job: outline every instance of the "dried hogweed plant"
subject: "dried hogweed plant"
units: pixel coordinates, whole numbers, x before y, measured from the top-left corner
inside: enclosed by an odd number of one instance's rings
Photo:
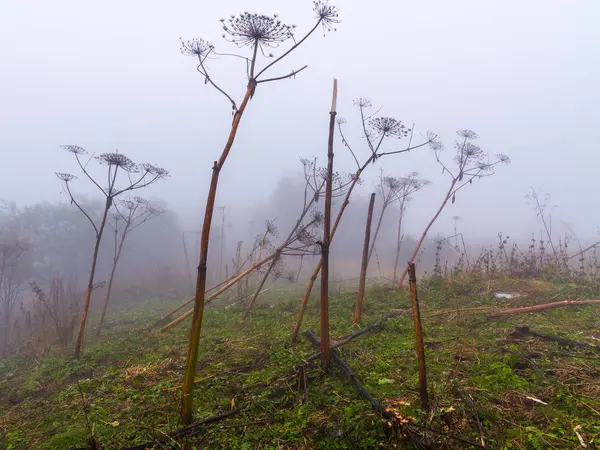
[[[144,188],[168,176],[168,170],[148,163],[137,164],[125,155],[119,152],[103,153],[96,157],[92,156],[84,163],[82,158],[89,153],[81,147],[74,145],[65,145],[61,147],[73,155],[79,168],[84,175],[102,194],[105,200],[103,212],[99,218],[95,218],[81,206],[71,188],[71,183],[77,179],[74,175],[60,172],[55,174],[63,183],[63,187],[70,200],[87,219],[93,228],[95,235],[95,242],[92,254],[92,260],[89,277],[82,309],[75,350],[75,357],[79,358],[82,352],[86,325],[94,286],[96,266],[100,245],[105,229],[109,213],[119,196]],[[96,177],[92,176],[88,166],[92,158],[104,169],[104,175]]]
[[[476,180],[491,176],[495,173],[494,169],[498,164],[510,164],[510,158],[504,154],[497,154],[493,160],[478,146],[474,142],[480,137],[474,132],[467,129],[462,129],[456,132],[459,138],[455,144],[454,167],[449,167],[441,158],[444,148],[440,141],[434,140],[431,145],[435,155],[436,161],[442,168],[442,173],[450,176],[450,184],[440,206],[424,230],[409,259],[409,263],[413,263],[431,227],[449,202],[454,203],[458,192],[466,186],[471,184]],[[407,264],[400,276],[398,286],[402,285],[409,269]]]
[[[316,16],[314,26],[302,36],[297,38],[294,26],[286,24],[277,17],[246,12],[222,20],[223,37],[240,49],[249,49],[248,54],[217,53],[214,45],[202,39],[181,42],[181,53],[195,57],[198,63],[197,70],[202,76],[206,84],[210,84],[231,103],[233,118],[230,132],[220,157],[214,164],[206,206],[200,244],[200,259],[198,268],[194,306],[183,385],[181,414],[184,424],[189,424],[193,417],[193,391],[205,297],[208,251],[210,231],[219,176],[234,143],[239,125],[249,101],[255,95],[258,85],[293,78],[308,66],[304,66],[287,73],[270,76],[270,71],[311,36],[317,28],[321,27],[325,30],[331,30],[338,21],[338,9],[328,3],[321,1],[315,1],[313,9]],[[246,65],[246,92],[239,103],[213,78],[208,69],[209,56],[235,57],[244,61]],[[287,43],[291,44],[277,56],[267,50],[279,48]]]

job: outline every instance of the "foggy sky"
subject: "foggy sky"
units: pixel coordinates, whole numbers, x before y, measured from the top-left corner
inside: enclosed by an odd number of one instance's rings
[[[421,132],[436,131],[446,144],[446,161],[451,160],[455,130],[468,127],[482,136],[478,144],[491,154],[502,152],[511,156],[512,165],[499,167],[496,175],[464,189],[431,232],[451,231],[453,215],[461,216],[460,229],[473,238],[493,238],[498,231],[521,237],[540,228],[523,198],[530,186],[552,195],[556,228],[565,219],[582,238],[595,235],[600,213],[594,190],[599,160],[595,131],[600,123],[599,61],[598,57],[600,4],[596,1],[444,1],[338,0],[341,22],[334,33],[316,33],[293,56],[276,66],[272,76],[309,64],[295,79],[259,86],[243,120],[238,138],[222,175],[217,202],[239,212],[268,197],[281,179],[302,170],[298,158],[318,156],[324,163],[332,78],[339,81],[338,114],[348,120],[347,129],[360,155],[367,151],[355,130],[359,123],[351,101],[360,96],[369,97],[374,106]],[[97,153],[119,150],[135,160],[154,163],[169,168],[173,177],[150,188],[146,195],[166,200],[194,229],[200,226],[212,162],[220,155],[231,121],[231,106],[196,73],[194,59],[180,55],[178,38],[203,37],[225,52],[237,49],[222,39],[219,19],[243,11],[280,15],[284,22],[297,25],[299,34],[314,23],[311,1],[256,0],[251,9],[242,1],[81,1],[5,0],[0,6],[0,197],[24,203],[66,200],[54,171],[78,173],[71,155],[59,149],[60,144],[75,144]],[[407,223],[408,231],[417,234],[439,205],[448,183],[428,148],[405,155],[382,159],[386,174],[402,175],[415,170],[434,182],[415,198]],[[209,62],[213,77],[239,101],[245,88],[244,66],[215,59]],[[352,159],[336,137],[336,169],[344,173],[354,170]],[[369,168],[359,194],[367,197],[380,170],[378,165]],[[81,179],[72,185],[75,192],[92,194],[88,184]]]

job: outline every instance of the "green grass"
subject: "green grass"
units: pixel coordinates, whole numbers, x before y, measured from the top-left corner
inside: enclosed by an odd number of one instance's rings
[[[390,319],[381,330],[363,335],[341,349],[341,355],[376,399],[399,414],[478,443],[477,417],[481,422],[488,448],[580,448],[575,426],[591,449],[600,442],[600,358],[600,354],[534,338],[512,339],[509,334],[518,325],[591,343],[589,336],[600,337],[599,307],[570,307],[491,320],[485,319],[486,310],[460,311],[470,307],[499,307],[490,295],[479,295],[489,284],[454,280],[422,283],[419,288],[425,337],[428,378],[433,413],[431,417],[419,408],[413,326],[410,314]],[[195,399],[197,419],[230,410],[233,402],[242,409],[238,415],[208,426],[199,434],[171,444],[174,449],[185,443],[194,448],[255,449],[300,448],[332,449],[413,448],[410,439],[390,435],[382,419],[335,368],[327,377],[314,368],[310,370],[309,403],[302,406],[293,371],[298,363],[314,351],[303,337],[293,346],[289,340],[303,289],[271,290],[244,323],[240,321],[242,308],[212,306],[206,311],[200,348]],[[142,306],[122,307],[111,312],[110,326],[98,340],[89,336],[84,357],[77,362],[60,349],[42,358],[11,357],[0,362],[0,449],[66,449],[86,446],[91,427],[97,440],[108,449],[145,442],[181,426],[178,413],[189,322],[165,333],[143,329],[178,302],[149,301]],[[369,324],[395,308],[410,309],[406,292],[374,287],[366,297],[363,324]],[[497,280],[488,288],[512,288],[529,294],[513,306],[561,300],[566,286]],[[331,334],[335,339],[357,329],[352,324],[354,293],[350,288],[331,298]],[[430,433],[416,437],[434,448],[461,448],[463,444]],[[315,297],[306,314],[304,329],[318,330],[318,305]],[[477,414],[465,397],[471,395]],[[547,406],[526,398],[540,399]]]

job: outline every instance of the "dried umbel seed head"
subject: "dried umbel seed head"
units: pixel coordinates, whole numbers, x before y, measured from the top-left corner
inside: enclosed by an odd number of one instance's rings
[[[326,1],[318,0],[313,2],[313,9],[322,25],[324,31],[335,31],[334,25],[340,22],[338,17],[339,15],[339,10],[334,6]]]
[[[137,207],[137,203],[135,201],[131,200],[127,199],[129,200],[124,200],[120,203],[127,209],[130,210],[130,211],[135,209]]]
[[[395,192],[399,190],[402,186],[402,181],[400,178],[389,176],[383,178],[383,185],[389,189],[390,191]]]
[[[180,40],[181,44],[180,46],[180,50],[183,55],[191,56],[196,57],[203,59],[214,49],[214,45],[202,39],[196,38],[189,40],[184,41],[181,37]]]
[[[305,229],[307,228],[303,228],[297,233],[297,237],[298,241],[305,245],[314,245],[315,241],[315,238]]]
[[[399,138],[407,136],[411,129],[407,129],[400,121],[390,117],[378,117],[369,120],[369,126],[374,133],[378,137],[382,137],[380,136]]]
[[[141,197],[137,196],[134,196],[133,199],[137,204],[143,205],[147,205],[149,202],[145,199]]]
[[[311,222],[314,226],[318,226],[322,225],[324,220],[324,216],[322,212],[316,209],[313,209],[311,213]]]
[[[500,162],[507,164],[508,164],[511,162],[510,157],[505,154],[501,153],[500,153],[496,155],[496,156]]]
[[[228,19],[221,19],[225,33],[223,37],[241,47],[245,46],[256,45],[268,47],[275,47],[293,36],[293,32],[294,26],[284,24],[274,16],[261,15],[245,12],[236,16],[232,16]]]
[[[278,228],[275,223],[271,220],[267,220],[265,223],[266,230],[266,234],[271,236],[278,237],[279,233]]]
[[[361,97],[353,101],[353,105],[357,106],[361,108],[368,108],[372,106],[372,105],[369,99]]]
[[[170,176],[169,171],[161,167],[151,164],[147,163],[143,163],[139,165],[139,168],[143,171],[157,178],[166,178]]]
[[[74,175],[67,173],[55,173],[58,178],[66,183],[67,183],[76,179],[78,178]]]
[[[125,171],[130,172],[136,172],[137,168],[136,164],[128,157],[120,153],[114,152],[110,153],[104,153],[97,157],[96,158],[100,164],[108,166],[117,167]]]
[[[466,138],[464,139],[475,140],[479,138],[479,136],[474,131],[467,129],[461,129],[457,131],[457,134],[461,137]]]
[[[62,145],[61,148],[76,155],[85,154],[87,154],[87,151],[81,147],[74,145]]]

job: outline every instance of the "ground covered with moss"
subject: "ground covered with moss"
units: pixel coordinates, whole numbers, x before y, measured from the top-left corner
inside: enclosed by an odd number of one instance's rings
[[[424,282],[419,287],[424,329],[431,411],[422,411],[419,405],[414,330],[407,291],[375,286],[367,294],[362,325],[368,325],[396,308],[408,312],[388,320],[379,330],[364,335],[341,347],[340,353],[372,395],[401,419],[392,428],[335,368],[326,376],[317,368],[309,369],[308,403],[304,404],[297,388],[295,367],[315,351],[303,337],[293,346],[289,341],[303,289],[270,290],[246,321],[241,321],[242,307],[214,304],[205,313],[195,393],[196,419],[240,408],[238,412],[226,419],[203,427],[192,436],[169,440],[157,448],[292,449],[469,448],[448,434],[493,448],[519,449],[576,448],[600,448],[600,351],[581,347],[568,347],[536,337],[515,335],[515,327],[525,325],[541,333],[553,334],[594,345],[600,345],[600,306],[574,306],[492,319],[485,317],[491,311],[591,295],[584,289],[568,284],[510,280],[479,281],[450,279]],[[106,332],[99,338],[88,337],[84,356],[79,360],[70,359],[70,351],[57,349],[47,356],[13,356],[0,362],[0,449],[65,449],[86,447],[91,434],[104,448],[119,448],[152,441],[182,427],[178,416],[189,321],[167,332],[145,328],[177,302],[149,301],[144,304],[114,309]],[[356,292],[349,285],[331,296],[331,332],[334,340],[358,329],[351,321]],[[307,312],[304,328],[318,331],[318,302],[315,296]],[[519,292],[524,296],[511,300],[496,300],[491,293],[499,290]],[[404,419],[422,427],[409,432],[401,425]]]

